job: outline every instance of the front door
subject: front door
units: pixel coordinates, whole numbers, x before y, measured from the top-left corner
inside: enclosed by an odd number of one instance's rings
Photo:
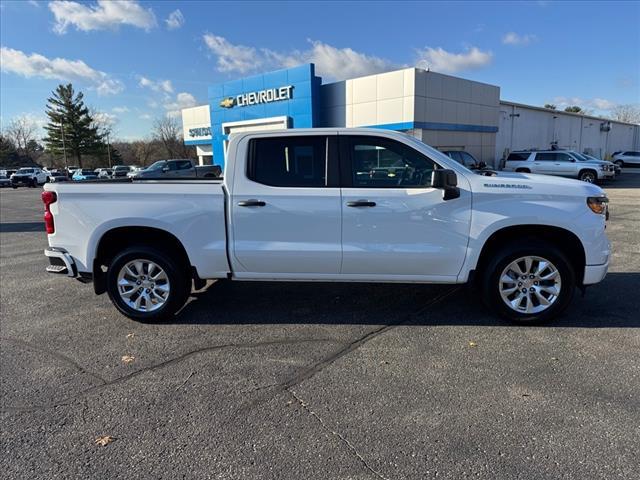
[[[309,278],[336,277],[339,273],[341,261],[341,195],[338,183],[337,136],[324,134],[308,135],[266,136],[249,140],[246,171],[239,167],[234,171],[233,194],[230,202],[232,249],[238,278]],[[244,162],[240,161],[235,164],[243,166]]]
[[[384,280],[451,281],[459,274],[466,254],[470,224],[471,195],[464,179],[460,178],[461,196],[455,199],[443,201],[443,191],[430,186],[431,174],[435,168],[441,168],[435,161],[406,144],[382,136],[340,135],[340,154],[342,165],[342,180],[344,187],[342,191],[342,231],[343,259],[341,273],[345,276]]]

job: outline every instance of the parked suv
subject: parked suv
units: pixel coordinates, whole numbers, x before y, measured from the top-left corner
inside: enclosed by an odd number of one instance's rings
[[[504,170],[525,173],[531,173],[561,176],[579,179],[586,182],[593,183],[598,180],[611,179],[615,177],[615,166],[610,162],[595,160],[586,160],[579,153],[568,150],[551,150],[539,151],[528,150],[524,151],[515,151],[510,153],[506,161]]]
[[[42,185],[48,181],[48,174],[39,167],[23,167],[18,170],[10,177],[13,188],[17,188],[19,185],[23,185],[31,187],[35,187],[38,185]]]
[[[634,166],[640,166],[640,152],[636,151],[623,151],[621,152],[617,152],[613,154],[613,162],[623,168],[625,165]]]

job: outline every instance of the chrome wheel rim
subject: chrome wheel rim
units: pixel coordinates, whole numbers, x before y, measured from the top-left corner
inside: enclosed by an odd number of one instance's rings
[[[146,259],[137,259],[129,262],[122,267],[118,275],[118,292],[121,299],[128,307],[138,312],[152,312],[164,306],[168,299],[170,294],[170,283],[166,273],[158,264]]]
[[[537,314],[546,310],[557,301],[561,291],[561,274],[555,265],[547,259],[536,256],[524,256],[513,261],[502,271],[499,281],[499,290],[502,300],[511,310],[524,314]]]
[[[582,180],[588,183],[593,183],[595,180],[595,178],[593,174],[591,173],[586,173],[582,175]]]

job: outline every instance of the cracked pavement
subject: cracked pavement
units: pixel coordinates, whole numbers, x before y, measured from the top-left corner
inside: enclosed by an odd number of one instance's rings
[[[42,218],[38,189],[0,190],[0,229],[0,331],[1,441],[0,470],[6,478],[173,478],[276,479],[515,478],[538,479],[638,478],[640,437],[640,320],[638,316],[640,281],[640,173],[624,173],[622,178],[605,188],[611,199],[610,237],[614,245],[613,266],[603,284],[577,296],[564,316],[548,327],[515,328],[491,316],[467,287],[455,286],[216,282],[196,293],[175,321],[157,325],[135,323],[118,314],[105,296],[94,296],[91,286],[45,274],[45,234],[33,228]],[[107,447],[93,443],[102,434],[115,438]],[[130,364],[121,360],[126,354],[135,358]]]

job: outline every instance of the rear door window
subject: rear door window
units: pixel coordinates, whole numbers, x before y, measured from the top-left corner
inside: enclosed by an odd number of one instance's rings
[[[328,185],[327,181],[330,167],[328,151],[329,147],[329,137],[320,135],[315,136],[292,136],[267,138],[259,138],[251,140],[249,148],[249,158],[247,175],[249,179],[262,184],[277,187],[324,187]]]
[[[529,153],[517,152],[514,152],[510,153],[507,159],[507,161],[527,161],[530,155]]]

